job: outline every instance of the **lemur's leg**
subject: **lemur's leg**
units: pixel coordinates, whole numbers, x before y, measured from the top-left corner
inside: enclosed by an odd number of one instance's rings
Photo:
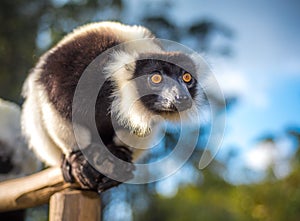
[[[67,182],[73,182],[77,181],[83,189],[88,189],[95,190],[99,192],[102,192],[112,187],[119,185],[120,183],[133,178],[133,174],[134,166],[133,164],[120,165],[115,163],[114,164],[115,160],[111,154],[106,154],[105,151],[101,151],[100,148],[90,145],[86,151],[84,156],[80,150],[72,152],[69,156],[63,158],[62,167],[62,171],[64,178]],[[130,163],[132,160],[132,152],[127,148],[122,146],[108,145],[107,147],[113,155],[122,160]],[[98,171],[89,163],[85,156],[85,155],[94,156],[98,157],[90,157],[94,162],[92,163],[98,166],[109,174],[113,174],[114,176],[121,177],[123,181],[117,181],[109,178]]]

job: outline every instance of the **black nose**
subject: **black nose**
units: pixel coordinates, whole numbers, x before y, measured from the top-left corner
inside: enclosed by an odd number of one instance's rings
[[[192,104],[192,101],[190,97],[186,95],[176,95],[175,98],[175,105],[178,111],[183,111],[187,109],[191,108]]]

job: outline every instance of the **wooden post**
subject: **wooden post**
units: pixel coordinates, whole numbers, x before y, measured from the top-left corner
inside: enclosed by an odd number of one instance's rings
[[[99,195],[96,192],[77,190],[64,190],[64,191],[56,193],[50,198],[49,215],[49,221],[100,221],[101,217],[101,213],[100,208],[101,208]]]

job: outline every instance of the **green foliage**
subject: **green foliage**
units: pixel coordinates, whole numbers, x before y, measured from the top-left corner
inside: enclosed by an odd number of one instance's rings
[[[176,196],[172,198],[168,198],[154,194],[151,204],[146,212],[139,214],[135,220],[141,220],[150,221],[154,220],[175,221],[184,221],[203,220],[207,221],[224,220],[237,221],[260,220],[280,221],[284,220],[293,221],[299,220],[300,214],[300,197],[299,182],[300,176],[295,172],[287,178],[283,180],[275,182],[266,182],[257,185],[239,186],[234,186],[224,182],[222,185],[217,185],[206,177],[205,178],[206,185],[197,185],[181,187]]]
[[[122,1],[118,0],[94,1],[67,1],[45,0],[44,1],[34,0],[29,1],[23,0],[12,1],[8,0],[2,0],[0,3],[0,20],[1,24],[0,39],[0,97],[6,99],[20,103],[20,96],[22,85],[29,71],[34,65],[42,53],[52,45],[58,41],[68,32],[69,32],[78,25],[90,22],[93,20],[96,13],[103,10],[108,7],[114,8],[118,12],[122,7]],[[40,44],[38,48],[37,40],[42,33],[47,31],[49,35],[49,44],[42,38]]]
[[[292,160],[293,170],[289,176],[281,180],[268,179],[261,183],[257,184],[241,185],[235,186],[226,182],[209,168],[203,171],[204,181],[187,186],[182,186],[176,195],[171,198],[161,196],[157,194],[153,194],[153,199],[148,209],[143,213],[137,214],[135,220],[143,220],[150,221],[154,220],[191,221],[198,220],[213,221],[217,220],[240,221],[260,220],[265,221],[283,221],[281,220],[295,221],[299,220],[300,214],[300,188],[299,190],[300,176],[299,172],[300,164],[300,160],[299,156],[300,150],[300,133],[295,130],[288,132],[293,136],[289,138],[296,140],[295,146],[297,153]]]
[[[39,15],[32,13],[27,13],[25,2],[20,0],[16,1],[2,0],[0,8],[0,20],[1,24],[0,41],[0,93],[1,97],[11,99],[17,101],[20,93],[22,83],[26,75],[27,70],[29,69],[33,62],[33,53],[35,45],[36,30],[38,25],[36,17]]]

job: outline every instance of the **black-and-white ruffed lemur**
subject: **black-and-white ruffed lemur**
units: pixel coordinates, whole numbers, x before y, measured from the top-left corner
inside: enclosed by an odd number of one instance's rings
[[[80,142],[81,148],[89,148],[93,143],[93,137],[90,133],[88,125],[84,125],[79,138],[75,139],[72,124],[72,111],[81,113],[80,109],[74,110],[72,104],[76,87],[84,71],[93,60],[107,50],[123,43],[143,39],[150,39],[145,43],[119,47],[111,52],[102,63],[102,68],[95,71],[95,75],[103,75],[106,80],[98,95],[95,107],[95,117],[98,133],[106,147],[117,157],[127,162],[135,162],[149,143],[159,132],[159,122],[155,121],[155,116],[159,115],[167,120],[175,121],[182,119],[192,122],[193,118],[192,114],[199,106],[200,89],[198,84],[201,74],[199,61],[193,56],[178,51],[170,52],[164,50],[159,41],[147,28],[140,26],[129,26],[114,22],[98,22],[79,27],[65,37],[55,46],[43,55],[29,75],[24,85],[23,92],[25,99],[22,111],[22,130],[30,146],[41,160],[50,166],[62,165],[62,170],[65,180],[69,182],[78,181],[82,188],[96,190],[100,192],[114,186],[118,185],[121,181],[110,179],[93,168],[78,147]],[[114,167],[112,173],[118,173],[119,168],[123,170],[129,180],[133,175],[134,166],[127,168]],[[128,81],[133,81],[138,77],[144,77],[129,87],[124,86]],[[137,140],[141,137],[147,137],[146,141],[141,143]],[[118,126],[113,125],[112,121],[116,121]],[[117,102],[112,107],[112,101]],[[115,70],[116,65],[121,68]]]

